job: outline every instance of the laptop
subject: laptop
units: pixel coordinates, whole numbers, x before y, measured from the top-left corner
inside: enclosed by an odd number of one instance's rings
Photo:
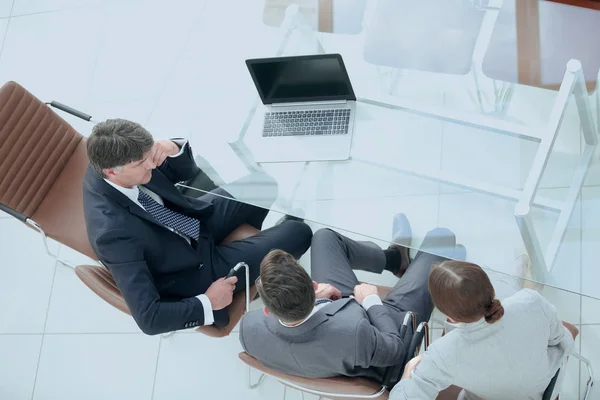
[[[255,130],[255,137],[250,139],[246,145],[251,148],[255,162],[278,162],[311,161],[346,160],[350,157],[356,105],[356,97],[343,61],[340,54],[321,54],[315,55],[252,59],[246,60],[246,64],[264,106],[264,117],[261,131]]]

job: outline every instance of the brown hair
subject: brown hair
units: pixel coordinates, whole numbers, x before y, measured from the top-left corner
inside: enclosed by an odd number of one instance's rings
[[[304,320],[311,312],[314,307],[315,299],[315,292],[312,281],[309,275],[293,256],[281,250],[272,250],[265,256],[260,265],[260,279],[257,283],[257,289],[264,304],[271,313],[282,321],[290,323]]]
[[[504,314],[504,309],[499,300],[495,298],[495,291],[486,273],[478,265],[466,262],[456,261],[444,261],[438,265],[434,266],[429,274],[428,285],[434,305],[451,319],[457,322],[474,322],[483,317],[490,324],[499,320]]]

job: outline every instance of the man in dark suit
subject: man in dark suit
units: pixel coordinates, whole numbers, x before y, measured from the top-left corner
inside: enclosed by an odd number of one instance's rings
[[[399,331],[407,311],[416,313],[418,323],[429,320],[433,307],[427,281],[431,266],[449,257],[464,258],[464,248],[456,243],[453,233],[446,229],[436,228],[428,233],[419,252],[411,263],[408,250],[411,237],[411,229],[405,214],[398,214],[394,221],[394,242],[403,246],[393,245],[384,250],[372,242],[358,242],[329,229],[322,229],[314,233],[311,250],[311,265],[312,279],[291,255],[279,250],[271,251],[262,262],[257,287],[265,308],[245,314],[240,323],[240,342],[245,350],[268,367],[288,374],[310,378],[322,378],[336,376],[360,376],[379,381],[383,379],[385,368],[402,364],[409,344],[400,335]],[[377,273],[388,270],[402,277],[385,298],[381,300],[376,286],[359,283],[352,269],[359,269]]]
[[[251,279],[257,279],[261,260],[271,249],[282,249],[299,258],[309,247],[312,235],[310,228],[302,222],[287,220],[252,237],[225,245],[218,244],[241,224],[248,224],[260,230],[269,210],[238,202],[222,187],[196,199],[183,195],[173,184],[193,178],[200,171],[193,160],[192,151],[186,140],[154,141],[150,133],[137,123],[118,119],[98,123],[86,143],[90,164],[84,178],[83,199],[87,231],[90,242],[99,259],[110,271],[140,329],[147,334],[155,334],[215,323],[222,325],[229,321],[225,307],[231,304],[233,293],[244,289],[244,280],[237,281],[236,277],[223,279],[236,263],[243,261],[249,265]]]

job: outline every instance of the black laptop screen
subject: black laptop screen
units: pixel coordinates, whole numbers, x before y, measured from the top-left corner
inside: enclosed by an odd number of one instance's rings
[[[263,103],[268,104],[288,102],[298,102],[336,100],[356,100],[355,96],[342,60],[339,55],[322,55],[320,56],[306,56],[248,60],[246,62]]]

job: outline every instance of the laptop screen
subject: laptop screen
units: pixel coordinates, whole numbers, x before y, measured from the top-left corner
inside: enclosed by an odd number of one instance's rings
[[[329,54],[325,55],[285,57],[247,60],[246,63],[262,100],[264,104],[336,100],[356,100],[348,75],[340,55],[336,54]]]

